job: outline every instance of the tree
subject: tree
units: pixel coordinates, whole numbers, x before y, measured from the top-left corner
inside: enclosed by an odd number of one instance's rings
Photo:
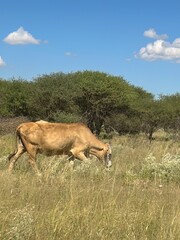
[[[32,81],[25,81],[21,79],[12,79],[8,81],[0,79],[0,117],[26,116],[33,120],[43,119],[52,121],[65,122],[73,122],[80,121],[85,122],[94,133],[99,134],[103,126],[106,132],[114,131],[120,134],[145,132],[151,141],[152,140],[154,131],[159,128],[163,128],[169,131],[179,131],[180,127],[180,94],[176,94],[167,96],[161,96],[156,100],[153,95],[140,88],[130,84],[120,76],[113,76],[100,72],[88,71],[78,72],[65,74],[63,73],[53,73],[49,75],[43,75],[36,78]]]
[[[87,124],[90,129],[97,134],[99,134],[102,126],[104,124],[106,117],[110,116],[115,110],[119,109],[125,109],[128,103],[128,99],[126,96],[126,92],[129,87],[128,83],[122,78],[118,77],[113,77],[108,75],[104,73],[98,72],[84,71],[86,72],[79,72],[74,75],[75,79],[78,79],[79,84],[79,88],[78,93],[74,98],[75,103],[79,106],[81,113]]]
[[[69,100],[66,96],[66,92],[68,91],[67,87],[67,83],[65,78],[65,74],[61,73],[57,73],[57,74],[44,75],[35,79],[32,83],[32,90],[30,104],[29,103],[30,115],[34,117],[33,118],[37,119],[42,118],[40,119],[55,120],[54,117],[58,112],[65,111],[69,112],[69,104],[70,106]]]
[[[12,79],[9,81],[0,81],[0,93],[1,101],[0,112],[1,116],[7,117],[26,116],[28,115],[28,103],[27,105],[29,98],[29,87],[30,83],[21,79],[15,80],[16,79]]]
[[[166,131],[173,130],[174,132],[178,132],[180,129],[180,94],[178,93],[171,95],[161,95],[159,100],[161,103],[162,107],[164,111],[164,114],[162,118],[162,126]]]
[[[127,102],[124,108],[117,108],[111,116],[106,119],[106,128],[109,132],[112,128],[120,134],[124,134],[128,133],[135,134],[145,130],[145,129],[142,128],[143,123],[147,128],[147,121],[144,121],[144,113],[148,111],[148,108],[147,103],[152,102],[154,98],[153,95],[147,92],[141,88],[133,86],[134,85],[130,85],[128,86],[130,87],[126,88],[125,95],[127,99]],[[108,128],[109,125],[109,130]]]

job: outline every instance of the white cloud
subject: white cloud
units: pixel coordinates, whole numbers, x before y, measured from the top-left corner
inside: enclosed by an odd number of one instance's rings
[[[65,55],[68,56],[72,56],[72,53],[70,52],[65,52]]]
[[[180,48],[180,38],[177,38],[177,40],[176,38],[172,44],[174,47]]]
[[[76,57],[77,55],[75,53],[69,52],[65,52],[65,56],[70,57]]]
[[[163,39],[161,40],[166,39],[168,38],[168,35],[166,34],[158,35],[154,29],[152,28],[149,29],[144,32],[144,36],[149,38],[158,39]]]
[[[145,47],[142,47],[139,51],[139,53],[135,55],[135,56],[140,58],[144,60],[154,61],[155,60],[169,60],[177,62],[175,63],[180,63],[180,38],[175,39],[171,44],[170,42],[163,40],[168,37],[167,36],[166,34],[162,35],[158,35],[155,31],[154,29],[150,29],[144,32],[144,36],[153,38],[154,39],[158,39],[152,43],[148,43]]]
[[[4,61],[0,55],[0,67],[2,67],[6,65]]]
[[[4,37],[4,42],[5,42],[12,45],[21,44],[39,44],[40,42],[40,40],[35,39],[29,32],[25,31],[23,27],[20,27],[17,31],[10,33],[5,39]]]

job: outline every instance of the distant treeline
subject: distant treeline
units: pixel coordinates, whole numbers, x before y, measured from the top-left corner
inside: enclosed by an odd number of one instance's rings
[[[50,121],[61,122],[83,122],[87,124],[91,130],[97,134],[103,133],[106,134],[114,133],[121,134],[129,133],[133,134],[141,132],[145,132],[151,140],[154,131],[158,128],[162,128],[168,131],[178,132],[180,129],[180,93],[166,96],[162,95],[157,99],[150,93],[141,88],[130,84],[121,77],[113,76],[101,72],[83,71],[84,72],[67,73],[53,73],[49,75],[43,75],[36,78],[32,81],[28,81],[21,79],[12,79],[10,80],[0,79],[0,118],[11,118],[21,116],[26,117],[31,120],[37,120],[41,119]]]

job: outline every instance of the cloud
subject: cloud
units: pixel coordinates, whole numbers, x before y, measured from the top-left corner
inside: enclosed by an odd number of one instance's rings
[[[130,58],[126,58],[125,61],[127,62],[131,62],[133,60]]]
[[[4,61],[0,55],[0,67],[2,67],[6,65]]]
[[[154,29],[152,28],[149,29],[144,32],[144,36],[149,38],[158,39],[163,39],[161,40],[166,39],[168,38],[168,35],[166,34],[158,35]]]
[[[16,31],[11,33],[6,37],[5,37],[3,41],[11,45],[24,44],[39,44],[40,42],[40,40],[35,39],[29,32],[25,31],[23,27],[21,27]]]
[[[76,57],[77,55],[75,53],[69,52],[65,52],[65,56],[70,57]]]
[[[149,43],[144,47],[141,48],[137,54],[135,54],[135,57],[142,58],[140,59],[152,61],[159,60],[169,60],[177,62],[175,63],[180,63],[180,38],[175,39],[172,43],[164,40],[167,36],[166,34],[162,35],[158,35],[153,29],[150,29],[144,32],[144,36],[154,38],[152,39],[156,39],[154,42],[150,43]]]
[[[65,52],[65,56],[72,56],[72,53],[70,52]]]

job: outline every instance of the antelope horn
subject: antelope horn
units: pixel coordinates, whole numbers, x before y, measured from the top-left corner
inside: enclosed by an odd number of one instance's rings
[[[108,144],[108,150],[106,158],[106,165],[108,168],[112,166],[112,160],[111,162],[112,154],[111,146]]]

